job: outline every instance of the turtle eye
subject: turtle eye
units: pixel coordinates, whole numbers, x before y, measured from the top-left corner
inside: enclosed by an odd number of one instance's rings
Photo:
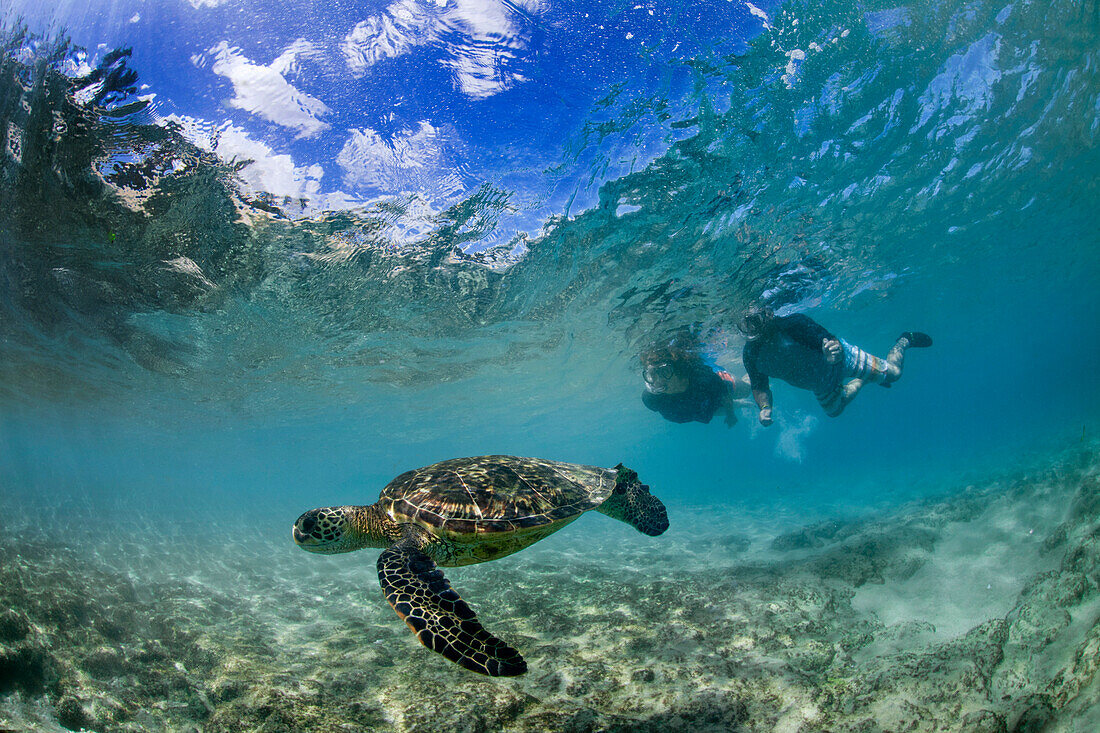
[[[302,533],[308,535],[312,533],[317,523],[316,517],[312,513],[308,513],[299,518],[299,528]]]

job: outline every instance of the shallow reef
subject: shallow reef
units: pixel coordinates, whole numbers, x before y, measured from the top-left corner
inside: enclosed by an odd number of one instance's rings
[[[1100,731],[1100,452],[1083,444],[1013,475],[1000,476],[878,514],[791,526],[780,531],[753,524],[736,510],[673,511],[673,531],[653,541],[589,516],[514,558],[447,572],[488,628],[523,652],[531,670],[521,678],[491,679],[474,675],[421,648],[384,601],[377,585],[372,552],[325,558],[299,552],[282,533],[204,525],[202,542],[188,526],[121,535],[90,527],[7,528],[0,535],[0,729],[124,731],[725,731]],[[233,541],[208,542],[220,530]]]

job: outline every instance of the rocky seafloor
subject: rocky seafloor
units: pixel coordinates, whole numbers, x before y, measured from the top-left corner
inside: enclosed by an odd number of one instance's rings
[[[489,679],[465,671],[420,647],[383,599],[376,580],[373,550],[336,557],[308,556],[290,545],[287,526],[149,523],[7,522],[0,532],[0,730],[188,731],[963,731],[1100,731],[1100,456],[1095,445],[1075,447],[1026,471],[953,488],[945,495],[873,515],[787,527],[746,520],[740,509],[672,510],[673,530],[650,540],[593,513],[520,555],[446,573],[491,631],[523,651],[531,670],[521,678]]]

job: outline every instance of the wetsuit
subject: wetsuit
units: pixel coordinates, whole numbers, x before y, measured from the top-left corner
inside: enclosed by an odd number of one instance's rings
[[[696,364],[689,368],[687,389],[683,392],[675,394],[656,394],[643,391],[642,400],[647,408],[660,413],[665,419],[677,423],[695,422],[708,423],[723,404],[726,394],[730,392],[732,377],[722,370],[716,371],[703,364]]]
[[[773,318],[771,331],[765,336],[747,343],[743,352],[743,361],[753,392],[770,390],[769,377],[776,377],[794,386],[812,391],[827,414],[831,416],[837,415],[844,409],[843,388],[847,380],[857,378],[881,384],[888,382],[887,362],[839,339],[806,315],[793,314],[788,316]],[[826,362],[821,343],[826,339],[840,341],[843,358],[833,365]]]

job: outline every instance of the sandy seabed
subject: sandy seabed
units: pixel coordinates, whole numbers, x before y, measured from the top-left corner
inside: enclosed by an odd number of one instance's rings
[[[672,530],[651,540],[594,512],[520,555],[484,565],[445,571],[488,629],[522,651],[531,670],[520,678],[490,679],[467,672],[421,647],[381,597],[371,551],[333,557],[310,556],[289,544],[289,527],[205,524],[166,526],[153,520],[125,530],[118,524],[5,526],[0,535],[0,731],[488,731],[1080,731],[1100,731],[1100,455],[1096,445],[1080,445],[1044,461],[1043,466],[949,490],[944,496],[857,518],[802,524],[740,507],[671,510]]]

